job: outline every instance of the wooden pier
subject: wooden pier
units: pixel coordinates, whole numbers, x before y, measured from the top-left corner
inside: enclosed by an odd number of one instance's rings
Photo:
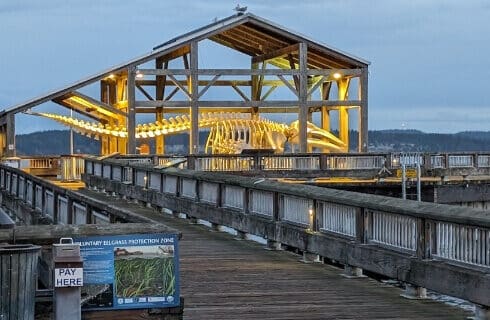
[[[315,263],[306,264],[299,261],[302,256],[286,251],[276,251],[264,250],[264,246],[256,242],[235,240],[233,235],[223,232],[217,232],[203,225],[189,223],[189,220],[176,218],[166,214],[158,213],[153,209],[90,190],[80,190],[81,194],[106,203],[111,207],[133,213],[128,219],[163,223],[182,232],[182,238],[180,242],[181,282],[182,295],[185,299],[184,319],[293,319],[297,318],[310,319],[463,319],[469,316],[469,312],[431,300],[411,300],[401,297],[403,290],[369,278],[349,279],[340,275],[344,270],[327,264]]]

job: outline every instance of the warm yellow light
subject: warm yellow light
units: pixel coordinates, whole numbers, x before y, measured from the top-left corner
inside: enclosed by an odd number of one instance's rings
[[[143,74],[138,72],[137,74],[136,72],[136,78],[139,78],[140,79],[144,77],[144,75]]]
[[[110,74],[109,77],[110,79],[114,79],[115,77],[115,75],[114,74]]]
[[[336,79],[340,79],[342,76],[340,73],[336,72],[333,74],[333,78]]]

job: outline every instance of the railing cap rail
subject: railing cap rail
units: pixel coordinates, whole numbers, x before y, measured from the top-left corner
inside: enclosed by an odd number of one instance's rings
[[[161,171],[167,174],[213,182],[234,185],[238,185],[247,188],[258,189],[303,197],[323,201],[363,208],[371,210],[408,215],[425,219],[457,223],[462,224],[490,228],[490,216],[486,211],[470,208],[441,204],[400,199],[384,196],[367,194],[307,185],[292,185],[287,183],[268,180],[258,177],[256,179],[223,173],[194,171],[185,169],[168,168]]]

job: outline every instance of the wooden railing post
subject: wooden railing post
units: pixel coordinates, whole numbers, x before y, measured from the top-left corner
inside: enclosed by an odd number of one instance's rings
[[[366,241],[366,236],[367,230],[366,232],[367,219],[366,212],[364,208],[359,208],[356,213],[356,240],[360,243],[365,243]]]
[[[416,221],[417,225],[416,226],[416,247],[416,255],[418,258],[425,259],[428,255],[428,249],[430,249],[430,241],[428,241],[427,236],[431,234],[427,234],[425,219],[419,217]]]

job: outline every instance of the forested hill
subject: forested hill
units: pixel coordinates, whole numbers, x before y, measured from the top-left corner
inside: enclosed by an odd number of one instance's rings
[[[490,132],[463,132],[452,134],[425,133],[420,131],[412,130],[380,130],[380,131],[369,131],[369,151],[378,151],[382,152],[399,151],[453,152],[460,151],[490,151]],[[69,147],[69,130],[53,130],[21,135],[16,135],[17,155],[43,155],[67,154],[70,152]],[[75,139],[74,148],[75,153],[99,154],[100,150],[100,142],[98,141],[78,134],[74,134]],[[187,149],[188,137],[187,133],[175,136],[167,137],[166,142],[167,148],[173,145],[172,150],[167,150],[167,152],[177,152],[184,153]],[[350,149],[357,150],[357,132],[351,132]],[[200,134],[200,144],[204,145],[206,138],[206,134]],[[153,143],[149,141],[149,143],[153,150]]]

